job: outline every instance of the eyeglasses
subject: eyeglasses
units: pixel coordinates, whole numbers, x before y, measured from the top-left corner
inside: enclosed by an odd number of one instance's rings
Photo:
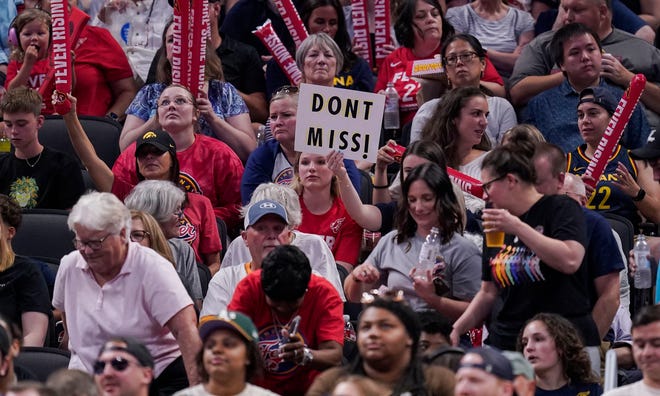
[[[76,238],[74,238],[72,242],[73,242],[74,247],[78,250],[82,250],[86,247],[88,247],[93,250],[97,250],[101,249],[103,242],[109,237],[114,234],[109,234],[104,237],[97,240],[93,240],[83,241]]]
[[[93,367],[93,371],[95,375],[100,375],[104,372],[106,364],[110,364],[115,371],[122,372],[127,369],[127,368],[132,362],[120,356],[118,356],[108,361],[104,361],[98,360],[94,362]]]
[[[461,63],[466,64],[470,62],[477,56],[477,52],[468,52],[466,53],[455,55],[450,55],[445,58],[444,62],[446,66],[455,66],[460,59]]]
[[[131,231],[130,236],[131,241],[136,242],[140,242],[145,238],[149,238],[151,234],[147,231],[143,230],[135,230]]]
[[[286,86],[283,86],[277,90],[275,92],[273,96],[280,94],[296,94],[299,92],[299,88],[295,86],[288,85],[284,85]]]
[[[174,217],[178,219],[182,219],[184,216],[183,208],[181,207],[180,207],[171,215]]]
[[[177,106],[182,106],[188,104],[192,104],[192,103],[189,99],[182,97],[178,97],[173,100],[173,101],[169,99],[164,99],[157,105],[160,107],[165,107],[169,106],[173,103]]]
[[[363,304],[369,304],[373,303],[377,299],[382,299],[396,302],[400,302],[404,300],[404,294],[403,290],[397,289],[382,289],[384,290],[377,289],[373,289],[368,292],[363,292],[360,302]]]
[[[482,188],[486,194],[490,195],[490,194],[488,190],[492,184],[496,182],[505,178],[506,176],[506,174],[496,178],[485,183],[482,183]]]

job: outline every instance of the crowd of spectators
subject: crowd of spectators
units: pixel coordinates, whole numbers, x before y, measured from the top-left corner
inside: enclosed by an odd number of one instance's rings
[[[210,22],[201,92],[173,82],[175,28],[172,0],[68,0],[70,13],[81,25],[71,48],[72,90],[65,95],[71,109],[57,115],[54,75],[51,0],[8,0],[0,15],[0,395],[350,395],[602,395],[606,350],[616,351],[621,387],[610,394],[652,395],[660,391],[660,306],[651,289],[637,289],[633,281],[638,259],[625,249],[637,233],[646,233],[654,273],[660,256],[660,179],[660,2],[653,0],[390,0],[392,45],[374,45],[374,9],[368,9],[373,54],[355,40],[352,6],[349,0],[292,0],[309,35],[296,47],[274,0],[207,0]],[[399,95],[400,129],[368,131],[381,140],[375,164],[345,159],[343,152],[316,153],[295,151],[299,91],[252,31],[268,20],[295,61],[305,84],[382,94],[391,85]],[[25,215],[42,212],[65,214],[74,243],[58,263],[14,252],[12,245]],[[636,74],[643,74],[647,85],[598,181],[587,173],[621,114],[619,101]],[[69,368],[40,379],[19,355],[45,346],[69,351]],[[109,164],[86,129],[91,118],[116,126],[118,157]],[[52,119],[63,120],[65,153],[43,144]],[[438,232],[438,249],[433,268],[420,270],[418,260],[432,234]],[[434,76],[413,76],[413,62],[440,60],[444,71]],[[457,183],[455,171],[479,183],[480,191]],[[487,241],[486,234],[504,233],[502,242]],[[386,57],[372,66],[366,60],[377,53]],[[625,222],[633,231],[623,232],[612,222]]]

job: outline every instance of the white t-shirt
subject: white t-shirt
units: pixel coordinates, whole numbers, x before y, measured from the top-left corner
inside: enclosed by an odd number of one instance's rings
[[[644,385],[643,380],[635,383],[620,387],[607,392],[602,396],[660,396],[660,388],[652,388],[645,384]]]
[[[247,383],[245,388],[239,393],[233,396],[278,396],[278,394],[272,392],[266,389]],[[214,396],[214,395],[206,391],[203,384],[199,384],[192,387],[184,389],[175,393],[174,396]]]

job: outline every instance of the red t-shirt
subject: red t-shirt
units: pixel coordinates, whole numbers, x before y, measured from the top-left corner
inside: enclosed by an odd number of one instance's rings
[[[408,74],[408,63],[418,60],[432,58],[432,56],[425,58],[419,58],[414,55],[412,49],[404,47],[399,47],[387,56],[381,65],[374,91],[378,92],[386,89],[388,82],[392,82],[399,95],[399,101],[401,121],[402,126],[412,120],[418,108],[416,96],[421,87],[419,83],[412,79]],[[482,81],[493,82],[504,86],[502,78],[488,58],[486,56],[486,65]],[[438,47],[437,54],[442,49]]]
[[[50,69],[49,63],[49,59],[43,59],[35,62],[31,70],[27,86],[38,91],[43,83]],[[23,64],[23,63],[12,59],[7,66],[7,77],[5,83],[5,89],[8,89],[9,84],[15,78]],[[44,99],[42,110],[42,114],[45,115],[53,114],[54,110],[50,96]],[[52,92],[51,88],[48,92]]]
[[[233,150],[224,143],[216,139],[202,135],[196,133],[195,141],[189,148],[177,152],[180,168],[180,183],[187,192],[202,194],[208,198],[213,206],[215,215],[219,217],[231,228],[239,224],[240,194],[240,183],[244,168],[240,160]],[[112,170],[116,180],[122,180],[135,185],[138,181],[135,169],[135,141],[123,151],[115,162]]]
[[[258,385],[282,395],[304,395],[320,371],[286,362],[277,356],[282,327],[275,324],[271,308],[266,302],[261,282],[261,269],[247,275],[237,286],[227,310],[242,312],[252,319],[259,333],[259,350],[264,362],[264,377],[254,382]],[[297,314],[301,317],[298,333],[310,349],[316,350],[321,342],[334,341],[343,346],[344,336],[343,304],[337,290],[326,280],[312,273],[308,288]]]
[[[77,111],[79,115],[100,116],[105,116],[115,99],[110,83],[120,80],[133,77],[133,73],[125,53],[108,30],[103,28],[87,25],[83,30],[74,49],[75,57],[74,67],[75,75],[75,82],[73,94],[77,99]]]
[[[215,215],[209,199],[199,194],[193,193],[187,193],[188,204],[184,209],[184,218],[180,221],[179,230],[179,238],[184,239],[194,249],[197,261],[202,263],[201,254],[206,254],[219,252],[223,248],[219,236]],[[112,186],[111,192],[123,201],[131,191],[135,185],[116,176]]]
[[[301,195],[299,199],[302,212],[302,223],[298,228],[299,231],[311,234],[315,234],[321,236],[327,244],[333,254],[335,261],[342,261],[356,266],[358,260],[362,238],[363,229],[352,219],[346,210],[340,198],[335,198],[332,206],[326,213],[319,215],[314,214],[308,210]]]

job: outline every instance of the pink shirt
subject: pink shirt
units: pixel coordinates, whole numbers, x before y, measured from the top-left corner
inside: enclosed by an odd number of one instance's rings
[[[165,325],[172,317],[192,302],[173,266],[152,249],[143,247],[136,243],[129,243],[128,254],[120,273],[112,280],[101,286],[95,280],[86,262],[77,250],[62,258],[55,282],[53,302],[53,306],[66,314],[66,323],[69,336],[69,349],[71,353],[69,368],[82,370],[91,373],[93,364],[103,343],[112,336],[131,336],[143,342],[151,353],[155,361],[155,376],[159,375],[171,362],[181,355],[177,341]]]

